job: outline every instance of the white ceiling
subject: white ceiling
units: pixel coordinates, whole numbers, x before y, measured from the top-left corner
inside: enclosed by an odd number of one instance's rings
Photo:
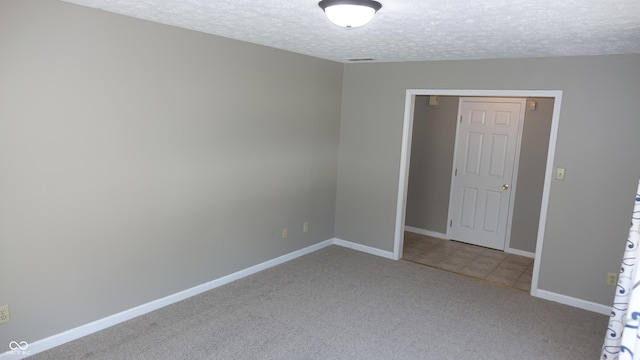
[[[377,62],[420,61],[463,59],[486,59],[640,53],[640,0],[379,0],[383,5],[370,24],[363,27],[347,30],[331,24],[317,4],[320,0],[62,0],[68,2],[143,19],[340,62],[347,62],[351,59],[370,58]]]

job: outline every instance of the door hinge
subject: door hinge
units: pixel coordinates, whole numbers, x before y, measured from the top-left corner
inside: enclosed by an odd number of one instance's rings
[[[452,220],[450,220],[450,227],[452,227]]]
[[[459,122],[461,123],[463,118],[462,114],[461,116],[460,114],[460,121]]]
[[[457,167],[455,170],[454,176],[457,176]]]

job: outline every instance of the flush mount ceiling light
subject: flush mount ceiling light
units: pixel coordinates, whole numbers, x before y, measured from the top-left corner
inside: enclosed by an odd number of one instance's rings
[[[374,15],[382,6],[382,4],[376,1],[370,0],[323,0],[318,4],[323,10],[330,21],[339,26],[347,28],[353,28],[362,26],[366,24],[372,19]]]

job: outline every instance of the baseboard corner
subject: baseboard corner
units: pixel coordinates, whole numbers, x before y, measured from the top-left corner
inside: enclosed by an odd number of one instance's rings
[[[535,253],[517,249],[511,248],[507,248],[506,250],[505,248],[505,253],[507,253],[522,256],[530,258],[535,258]]]
[[[448,240],[446,234],[433,231],[410,226],[405,226],[404,229],[406,231],[432,237],[435,238],[441,239]]]
[[[389,259],[395,259],[393,252],[387,251],[356,243],[348,241],[343,240],[338,238],[333,238],[332,241],[334,245],[336,245],[355,250]]]

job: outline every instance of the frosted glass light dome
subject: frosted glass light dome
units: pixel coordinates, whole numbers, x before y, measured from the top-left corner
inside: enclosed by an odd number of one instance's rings
[[[379,2],[371,0],[324,0],[319,3],[319,5],[324,11],[329,20],[333,23],[341,27],[350,28],[354,28],[362,26],[368,23],[382,6]]]

